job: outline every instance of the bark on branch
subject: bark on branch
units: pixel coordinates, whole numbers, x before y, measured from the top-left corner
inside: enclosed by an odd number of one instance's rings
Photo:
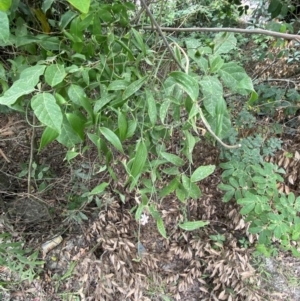
[[[171,32],[230,32],[248,34],[259,34],[271,36],[288,40],[296,40],[300,42],[300,35],[291,34],[285,33],[281,33],[268,30],[258,29],[250,29],[228,28],[201,28],[197,27],[191,28],[179,28],[163,27],[159,27],[160,31]],[[143,26],[142,29],[147,30],[158,30],[158,28],[152,28],[154,27],[148,26]]]

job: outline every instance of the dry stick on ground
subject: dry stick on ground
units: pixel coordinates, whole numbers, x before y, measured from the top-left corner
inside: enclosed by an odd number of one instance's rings
[[[146,4],[144,0],[141,0],[142,4],[144,5],[145,9],[151,20],[152,24],[154,24],[156,28],[163,40],[172,57],[176,63],[183,72],[187,73],[187,71],[182,67],[180,63],[176,58],[174,54],[161,29],[157,22],[150,11]],[[207,129],[211,134],[223,147],[228,148],[238,148],[242,146],[240,144],[236,145],[228,145],[222,142],[222,141],[212,130],[210,126],[206,120],[202,111],[200,107],[199,108],[200,116],[203,122]]]
[[[259,29],[250,29],[228,28],[201,28],[197,27],[193,28],[176,28],[164,27],[160,27],[158,31],[164,32],[163,31],[184,32],[230,32],[248,34],[259,34],[271,36],[288,40],[296,40],[300,43],[300,35],[281,33],[267,30]],[[148,30],[152,30],[154,29],[150,26],[145,26],[141,29]]]

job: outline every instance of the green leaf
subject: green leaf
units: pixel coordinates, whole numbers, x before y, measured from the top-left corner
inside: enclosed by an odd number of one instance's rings
[[[113,131],[109,129],[104,127],[100,127],[99,130],[104,137],[118,150],[123,153],[124,153],[124,151],[121,142],[118,137]]]
[[[218,55],[214,55],[216,56],[212,56],[209,58],[210,64],[210,71],[211,73],[215,73],[223,66],[224,62],[224,60]]]
[[[160,197],[162,198],[170,194],[175,191],[179,184],[179,182],[177,178],[174,178],[171,182],[160,191],[159,196]]]
[[[159,232],[163,237],[167,239],[167,236],[165,228],[163,221],[161,217],[160,216],[157,220],[157,228]]]
[[[70,125],[68,121],[65,116],[63,119],[61,130],[61,134],[57,137],[57,141],[61,143],[63,145],[69,148],[74,147],[76,144],[81,142],[82,141],[79,137],[74,131]]]
[[[40,93],[34,96],[31,101],[31,105],[33,109],[35,114],[41,123],[42,123],[51,128],[61,134],[61,130],[63,117],[60,107],[56,104],[56,101],[53,95],[49,93],[45,93]]]
[[[166,159],[169,162],[177,166],[183,166],[185,162],[183,162],[185,161],[176,155],[169,153],[165,152],[161,152],[162,157]]]
[[[94,113],[98,113],[101,109],[113,100],[116,96],[115,94],[110,94],[112,95],[106,95],[102,97],[95,102],[94,109],[93,108],[94,112]]]
[[[124,90],[129,86],[130,82],[126,80],[117,80],[110,82],[110,83],[107,89],[109,91],[115,91]]]
[[[10,35],[9,25],[9,21],[8,17],[6,13],[0,10],[0,44],[1,46],[3,42],[4,43],[3,47],[8,42]],[[2,1],[0,3],[0,9],[1,7],[2,6],[6,6],[1,3]]]
[[[66,75],[65,68],[64,70],[64,65],[58,64],[53,64],[49,66],[48,66],[45,71],[45,81],[52,87],[62,82]]]
[[[144,210],[145,206],[141,203],[137,208],[136,212],[135,213],[135,218],[138,222],[139,221]]]
[[[47,11],[52,5],[55,0],[44,0],[41,7],[43,12],[46,13]]]
[[[189,75],[180,71],[178,71],[170,73],[170,77],[174,79],[177,84],[187,93],[192,100],[192,101],[196,101],[198,99],[199,91],[199,86],[197,80]]]
[[[164,101],[163,102],[160,107],[160,111],[159,113],[161,122],[164,124],[165,119],[167,115],[170,104],[170,102],[168,99]]]
[[[220,32],[215,36],[214,43],[214,54],[222,54],[227,53],[231,50],[235,48],[236,46],[237,41],[233,33],[224,33]]]
[[[142,52],[145,57],[146,55],[146,47],[144,42],[139,32],[137,31],[133,28],[131,28],[131,30],[134,36],[138,46],[139,46],[139,48]]]
[[[209,224],[209,222],[205,221],[194,221],[190,222],[186,222],[178,225],[181,229],[188,231],[192,231],[197,229],[200,228],[201,228]]]
[[[10,6],[11,8],[12,0],[1,0],[0,3],[0,11],[5,11],[9,10]],[[2,17],[0,14],[0,21]],[[0,27],[1,29],[1,24]]]
[[[59,133],[55,130],[47,126],[43,132],[40,143],[39,150],[40,151],[46,146],[56,139],[58,137]]]
[[[251,78],[246,74],[245,70],[234,62],[228,62],[230,63],[225,63],[222,67],[218,72],[222,80],[226,86],[234,92],[240,93],[242,95],[246,95],[254,91],[253,84]]]
[[[81,99],[85,97],[86,97],[86,95],[83,88],[77,85],[73,84],[71,84],[67,91],[67,93],[71,101],[77,105],[81,107],[82,106]]]
[[[17,81],[15,81],[11,87],[6,91],[2,97],[0,97],[0,104],[6,105],[9,106],[15,103],[17,99],[21,96],[26,95],[34,91],[36,86],[39,81],[39,77],[43,74],[46,66],[42,65],[38,65],[31,67],[27,68],[21,72],[20,77]]]
[[[110,183],[104,182],[94,188],[93,187],[92,191],[88,194],[91,195],[101,194],[109,184]]]
[[[148,90],[146,90],[146,97],[148,108],[148,114],[150,121],[153,127],[156,123],[157,119],[157,112],[156,103],[152,93]]]
[[[85,14],[87,14],[89,11],[90,4],[90,0],[67,0],[69,3],[82,13]]]
[[[195,200],[201,197],[202,194],[200,189],[195,183],[191,183],[190,186],[189,192],[189,196]]]
[[[203,103],[206,110],[211,116],[215,116],[216,114],[216,110],[218,103],[224,101],[223,96],[223,87],[221,83],[216,77],[210,76],[204,76],[202,80],[199,82],[202,89],[201,88],[203,95]]]
[[[65,113],[66,117],[69,123],[73,129],[82,140],[84,140],[84,138],[85,120],[84,120],[80,117],[74,113]]]
[[[233,189],[234,190],[227,191],[224,195],[222,199],[223,203],[224,201],[225,203],[230,201],[235,194],[235,190]]]
[[[139,90],[141,90],[140,89],[146,80],[147,78],[147,76],[136,81],[131,83],[125,90],[122,96],[122,100],[126,100],[127,99]]]
[[[184,188],[188,193],[188,195],[191,187],[191,182],[189,178],[184,174],[183,173],[181,177],[182,183],[182,184]]]
[[[193,182],[197,182],[202,180],[203,179],[207,177],[213,173],[215,169],[215,165],[209,165],[205,166],[201,166],[196,169],[193,173],[191,177],[191,181]]]
[[[143,141],[139,141],[136,147],[136,151],[132,165],[130,171],[130,173],[133,178],[137,178],[141,173],[146,162],[148,154],[147,153],[147,148],[144,142]]]
[[[118,114],[118,128],[120,140],[122,141],[126,139],[128,126],[127,119],[126,115],[122,112],[119,111]]]

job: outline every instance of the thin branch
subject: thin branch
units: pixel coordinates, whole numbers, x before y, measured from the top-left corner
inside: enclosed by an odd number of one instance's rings
[[[241,146],[241,144],[233,145],[228,145],[223,142],[213,131],[205,118],[201,108],[199,106],[199,110],[200,116],[205,126],[212,136],[224,147],[228,149],[233,149],[242,147]]]
[[[157,30],[160,35],[162,38],[165,44],[173,59],[176,63],[182,72],[185,72],[184,68],[182,67],[180,63],[177,59],[174,53],[164,35],[161,29],[161,28],[153,16],[149,9],[144,0],[141,0],[142,3],[145,8],[145,9],[151,20],[152,24],[156,25],[155,26],[155,28],[150,27],[148,28],[153,30],[153,29]]]
[[[259,34],[271,36],[288,40],[296,40],[300,42],[300,35],[291,34],[285,33],[281,33],[267,30],[259,29],[250,29],[228,28],[201,28],[197,27],[191,28],[178,28],[164,27],[154,28],[150,26],[143,26],[142,29],[147,30],[152,30],[154,29],[163,32],[163,31],[168,32],[230,32],[248,34]],[[144,0],[140,1],[144,2]]]
[[[33,123],[32,131],[31,142],[30,157],[28,169],[28,173],[27,186],[28,194],[32,193],[31,192],[31,175],[33,160],[35,145],[35,124],[36,118],[34,113],[33,116],[33,120],[32,125]]]

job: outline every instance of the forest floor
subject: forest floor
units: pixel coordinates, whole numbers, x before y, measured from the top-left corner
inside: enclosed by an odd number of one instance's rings
[[[49,301],[69,300],[158,301],[185,300],[189,301],[204,300],[300,300],[300,260],[285,252],[280,252],[276,258],[266,258],[255,254],[255,238],[247,232],[247,225],[240,214],[238,205],[234,202],[222,203],[222,193],[217,187],[221,180],[221,170],[217,167],[214,173],[199,183],[203,195],[198,201],[190,200],[184,205],[173,195],[155,201],[164,221],[168,239],[164,239],[158,232],[156,223],[150,216],[146,224],[136,221],[132,210],[140,201],[139,191],[129,192],[124,185],[126,178],[121,163],[111,166],[117,177],[117,181],[111,181],[109,173],[93,147],[87,141],[88,150],[68,163],[65,159],[65,149],[57,143],[53,143],[39,154],[34,153],[34,162],[29,195],[28,188],[27,171],[31,148],[32,128],[23,116],[17,113],[0,113],[0,169],[1,181],[8,184],[0,186],[0,233],[9,232],[13,241],[25,241],[25,247],[39,251],[39,259],[46,261],[37,269],[38,275],[33,281],[18,282],[19,275],[4,267],[0,268],[0,300]],[[219,165],[219,148],[208,141],[206,137],[202,136],[193,153],[193,168],[210,164]],[[282,148],[273,159],[278,164],[285,152],[293,154],[291,161],[299,162],[300,128],[292,134],[281,133]],[[186,217],[190,220],[210,221],[208,226],[191,232],[180,230],[177,224]],[[103,182],[111,183],[97,201],[88,202],[84,194]],[[288,180],[289,172],[288,167],[284,187],[299,196],[300,192],[299,178],[291,185]],[[176,151],[176,132],[170,143],[169,152]],[[43,255],[41,246],[48,241],[50,246]],[[41,133],[37,128],[36,133],[38,144]],[[260,120],[267,126],[270,120]],[[160,183],[163,187],[165,178]]]

